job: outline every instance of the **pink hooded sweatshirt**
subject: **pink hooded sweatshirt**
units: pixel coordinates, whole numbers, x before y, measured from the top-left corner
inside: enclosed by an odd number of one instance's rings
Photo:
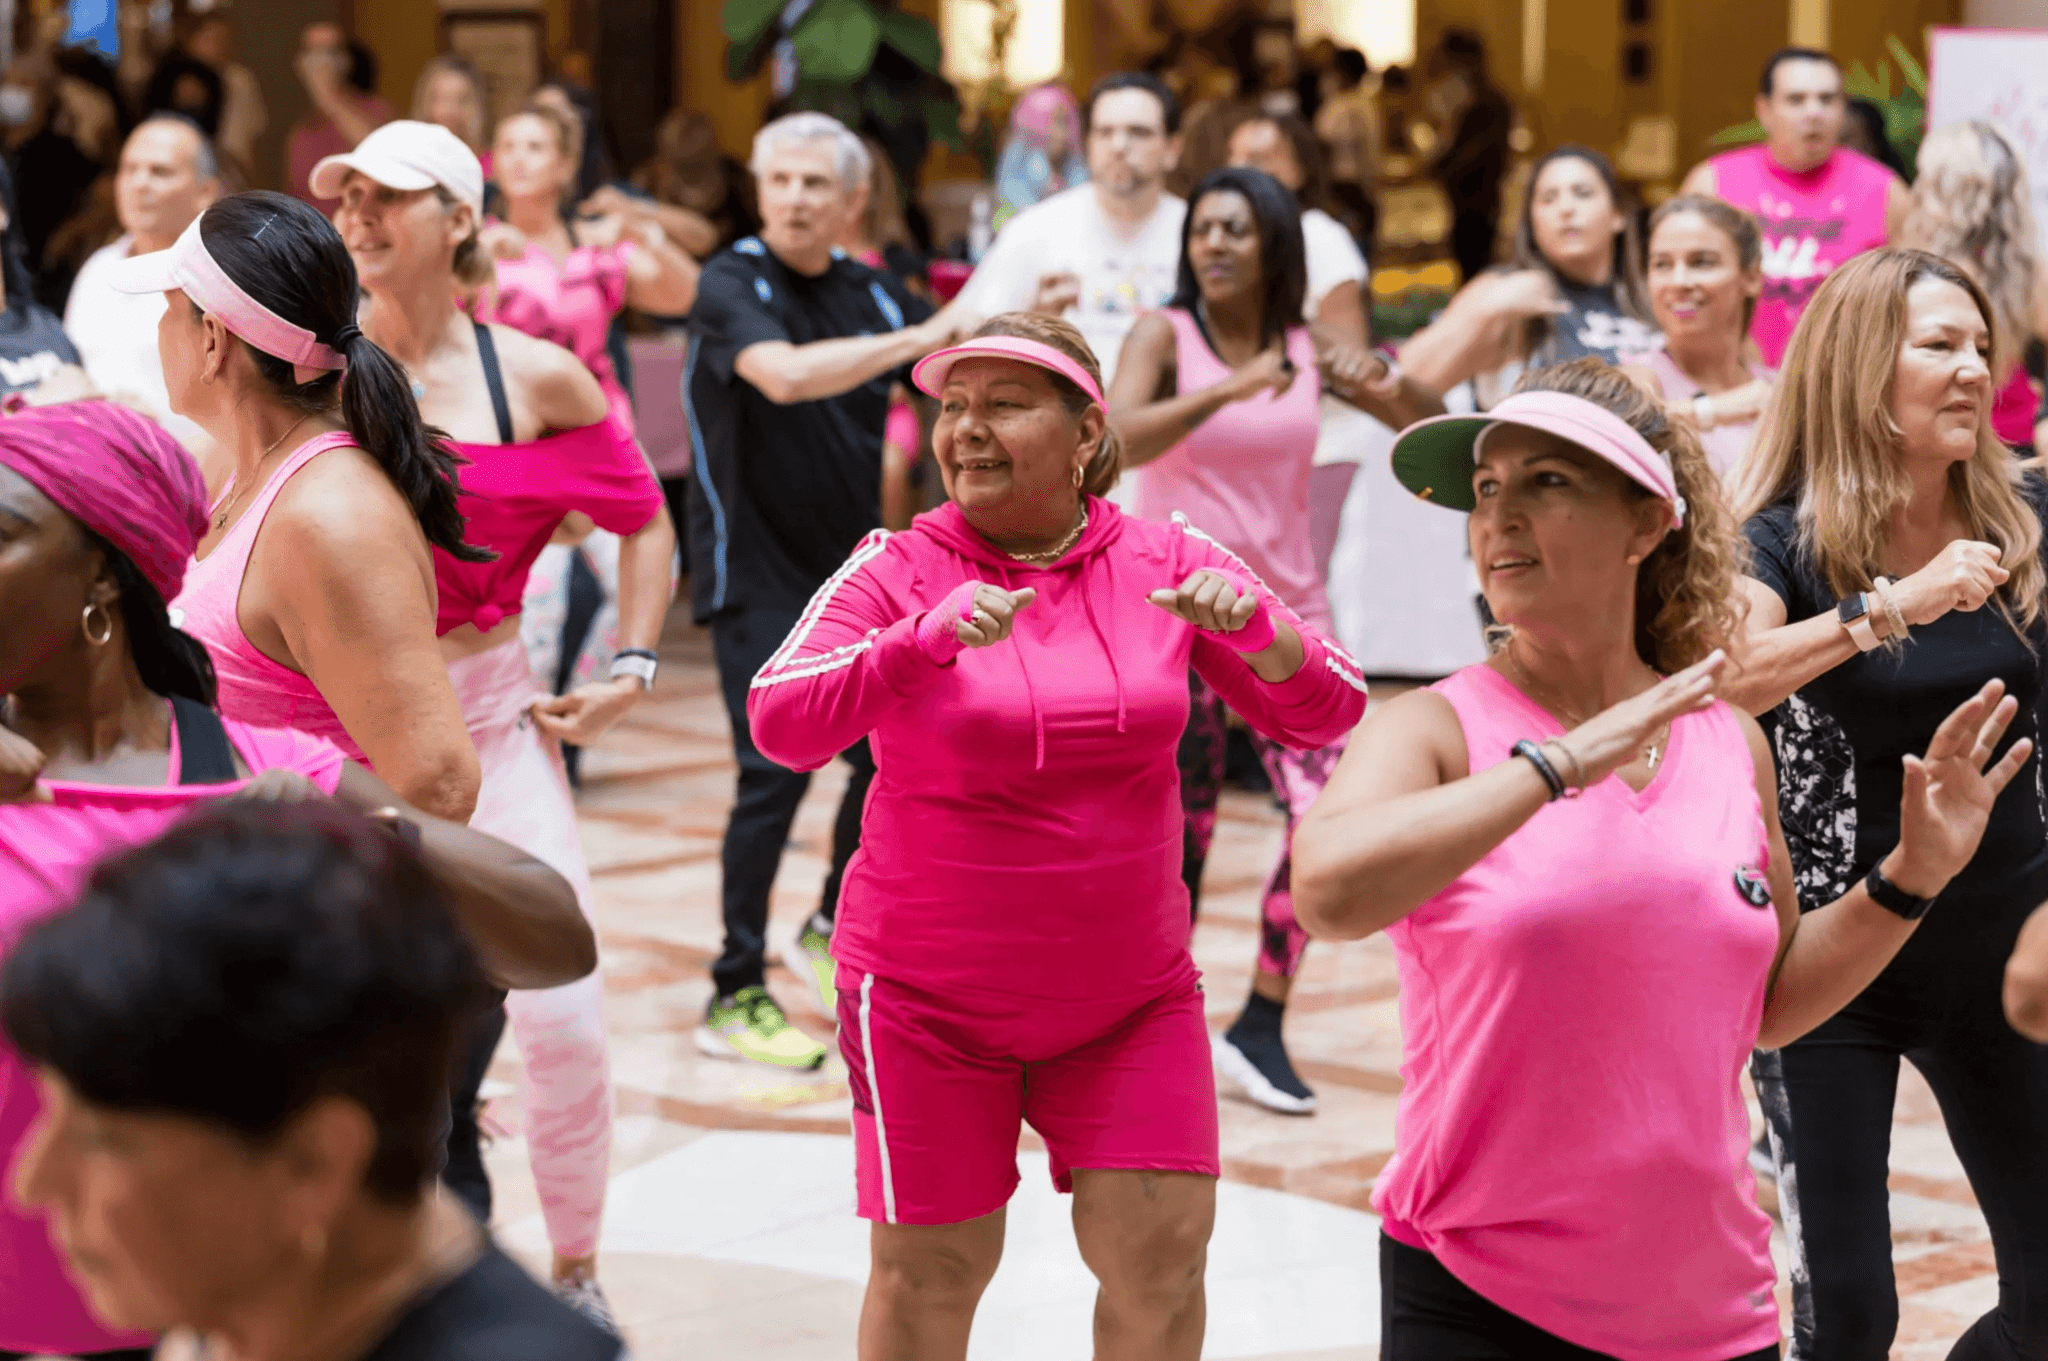
[[[788,639],[754,679],[747,709],[755,744],[776,762],[812,770],[869,736],[878,769],[864,813],[863,845],[846,872],[833,948],[841,964],[915,986],[974,989],[1053,1002],[1143,1001],[1192,976],[1176,750],[1188,717],[1190,665],[1250,724],[1280,742],[1311,749],[1333,742],[1358,722],[1367,699],[1357,663],[1311,630],[1259,582],[1267,606],[1301,635],[1306,659],[1293,678],[1269,685],[1227,646],[1146,600],[1205,566],[1257,581],[1243,562],[1190,526],[1129,519],[1108,501],[1088,499],[1089,525],[1074,549],[1052,565],[1021,564],[986,542],[951,503],[918,517],[909,531],[872,533],[812,600]],[[968,580],[1038,592],[1006,641],[935,664],[914,636],[921,617]]]

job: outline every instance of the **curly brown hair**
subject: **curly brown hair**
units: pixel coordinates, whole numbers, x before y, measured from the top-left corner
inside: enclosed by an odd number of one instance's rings
[[[1635,643],[1641,658],[1666,675],[1698,662],[1718,647],[1733,651],[1741,633],[1742,608],[1735,584],[1744,562],[1737,524],[1696,435],[1685,425],[1669,420],[1662,404],[1626,374],[1595,356],[1527,372],[1515,390],[1558,392],[1582,398],[1620,417],[1671,463],[1678,490],[1686,505],[1684,523],[1668,532],[1638,569],[1635,609]],[[1633,499],[1648,499],[1654,493],[1631,480],[1625,486]]]
[[[989,318],[975,333],[975,337],[1006,336],[1029,339],[1051,346],[1075,361],[1094,379],[1099,389],[1103,385],[1099,363],[1085,339],[1073,325],[1057,317],[1022,311],[1005,313]],[[1124,467],[1120,437],[1108,422],[1106,408],[1104,433],[1098,449],[1086,467],[1082,489],[1090,495],[1103,496],[1115,485]],[[1061,375],[1047,371],[1069,417],[1077,420],[1090,406],[1098,404],[1076,384]]]

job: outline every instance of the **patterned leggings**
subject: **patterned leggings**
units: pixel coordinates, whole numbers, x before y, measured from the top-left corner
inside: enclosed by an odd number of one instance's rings
[[[1344,749],[1344,740],[1316,750],[1300,752],[1253,732],[1251,739],[1286,813],[1286,834],[1276,863],[1267,877],[1261,896],[1261,929],[1257,969],[1290,980],[1298,969],[1308,938],[1295,919],[1291,893],[1291,837],[1293,829],[1318,798]],[[1190,674],[1190,717],[1178,750],[1184,820],[1183,872],[1193,912],[1198,915],[1202,874],[1214,834],[1219,797],[1225,771],[1226,707],[1221,697],[1191,669]]]

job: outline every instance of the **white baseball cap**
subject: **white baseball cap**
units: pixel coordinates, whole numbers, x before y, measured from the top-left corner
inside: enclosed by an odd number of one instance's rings
[[[309,182],[310,191],[319,198],[338,198],[347,173],[353,170],[382,185],[402,191],[416,191],[440,186],[481,215],[483,207],[483,173],[477,156],[454,133],[439,125],[413,120],[396,120],[376,128],[350,152],[325,157],[314,166]]]

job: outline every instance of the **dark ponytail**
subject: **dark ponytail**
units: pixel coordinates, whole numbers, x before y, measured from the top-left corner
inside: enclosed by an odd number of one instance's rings
[[[280,317],[306,330],[348,359],[345,383],[342,371],[324,371],[301,385],[290,362],[246,345],[259,374],[282,401],[311,415],[339,411],[354,442],[377,461],[411,508],[429,542],[465,562],[493,561],[497,554],[463,542],[464,522],[457,505],[459,459],[447,446],[447,434],[423,422],[410,383],[399,364],[356,327],[360,287],[345,245],[330,222],[304,201],[275,192],[251,191],[219,200],[201,216],[201,236],[208,252],[236,285]]]
[[[217,692],[216,677],[209,653],[201,642],[172,625],[165,602],[153,584],[124,552],[84,525],[79,526],[89,547],[99,550],[118,589],[118,602],[130,650],[140,677],[149,690],[161,696],[181,696],[215,708]]]

